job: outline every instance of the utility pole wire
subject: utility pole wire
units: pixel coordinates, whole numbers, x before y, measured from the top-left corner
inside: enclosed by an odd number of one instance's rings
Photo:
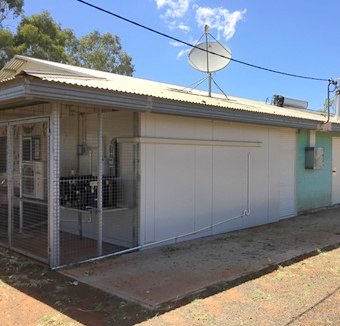
[[[172,36],[149,27],[124,17],[105,9],[82,0],[74,0],[102,12],[106,13],[117,18],[151,32],[180,43],[188,46],[194,48],[196,48],[202,51],[221,57],[228,59],[231,61],[250,67],[254,68],[273,73],[280,74],[285,76],[303,79],[318,81],[331,82],[333,79],[320,78],[290,73],[285,72],[264,67],[253,64],[243,61],[239,60],[229,57],[197,47],[195,45]]]

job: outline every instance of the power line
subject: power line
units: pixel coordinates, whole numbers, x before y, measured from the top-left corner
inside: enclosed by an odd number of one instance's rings
[[[268,68],[249,63],[229,57],[213,52],[200,48],[195,45],[172,36],[149,27],[114,13],[110,11],[82,0],[75,0],[85,5],[95,9],[108,14],[124,21],[132,24],[141,28],[169,39],[175,41],[193,48],[196,48],[202,51],[224,58],[228,59],[231,61],[254,68],[266,71],[291,77],[311,80],[320,81],[330,82],[332,80],[330,79],[313,77],[296,74],[289,73]]]

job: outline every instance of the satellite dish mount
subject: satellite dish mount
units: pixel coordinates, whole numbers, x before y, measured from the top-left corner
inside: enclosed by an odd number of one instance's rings
[[[209,87],[208,92],[210,98],[211,96],[211,89],[212,73],[210,72],[209,65],[209,54],[208,41],[208,37],[210,30],[210,29],[209,25],[205,25],[204,30],[204,32],[206,40],[206,59],[207,65],[208,83]]]
[[[211,98],[212,81],[218,89],[227,97],[227,96],[223,91],[218,85],[212,76],[212,73],[216,72],[226,67],[230,62],[231,56],[231,52],[229,48],[218,41],[210,34],[210,29],[208,25],[205,25],[204,29],[204,33],[199,40],[196,45],[192,49],[188,55],[189,63],[197,70],[206,73],[206,77],[193,84],[192,90],[197,87],[206,80],[208,80],[208,93]],[[215,41],[209,41],[209,35]],[[200,42],[204,36],[205,38],[205,42]]]

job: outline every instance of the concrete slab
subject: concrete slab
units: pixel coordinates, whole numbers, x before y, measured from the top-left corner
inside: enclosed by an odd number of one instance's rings
[[[154,307],[169,301],[177,300],[211,285],[226,281],[230,281],[262,269],[327,246],[336,244],[340,242],[340,208],[333,208],[281,221],[277,223],[190,241],[174,245],[146,250],[83,265],[61,271],[66,275],[107,292],[142,304],[149,307]]]

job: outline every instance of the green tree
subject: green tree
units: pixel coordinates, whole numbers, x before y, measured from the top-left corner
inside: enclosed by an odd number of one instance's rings
[[[17,31],[13,38],[13,43],[10,55],[11,54],[21,54],[43,59],[65,63],[69,63],[71,61],[66,52],[66,47],[69,42],[76,38],[70,29],[62,29],[60,25],[55,21],[47,11],[45,11],[40,14],[24,17],[18,26]]]
[[[76,41],[71,48],[70,55],[74,63],[81,66],[94,69],[122,74],[131,76],[134,70],[132,63],[132,58],[127,53],[122,50],[119,37],[108,33],[101,35],[100,32],[96,30]]]
[[[0,27],[2,27],[2,25],[3,21],[11,15],[14,17],[18,17],[19,15],[23,13],[23,8],[24,0],[0,0]]]
[[[7,30],[0,30],[0,45],[4,44],[0,50],[0,69],[11,58],[16,54],[20,54],[63,63],[68,63],[90,68],[127,75],[132,75],[134,68],[131,62],[132,58],[123,51],[120,42],[119,37],[108,33],[101,35],[98,31],[94,31],[79,40],[71,29],[63,29],[51,16],[46,10],[40,14],[24,17],[18,26],[15,35]]]
[[[0,52],[0,68],[4,66],[9,59],[15,54],[11,51],[13,51],[13,41],[14,37],[12,33],[9,31],[5,29],[0,29],[0,45],[1,43]]]

